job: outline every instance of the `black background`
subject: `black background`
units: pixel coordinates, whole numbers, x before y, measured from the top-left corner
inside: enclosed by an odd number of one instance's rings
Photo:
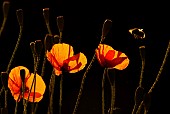
[[[19,65],[26,66],[33,73],[33,59],[29,43],[38,40],[44,40],[46,34],[48,33],[43,16],[43,8],[50,8],[50,25],[53,34],[59,34],[56,21],[56,16],[64,16],[64,29],[62,42],[68,43],[74,47],[74,52],[76,53],[83,52],[86,56],[88,60],[88,65],[100,40],[102,27],[105,19],[109,19],[113,22],[112,27],[105,40],[103,43],[110,45],[115,49],[126,53],[130,60],[129,66],[124,70],[120,71],[116,71],[116,106],[122,110],[122,114],[130,114],[133,108],[134,102],[134,94],[135,90],[138,85],[141,63],[138,46],[137,46],[136,42],[128,32],[129,29],[136,27],[143,28],[146,35],[146,63],[143,82],[143,86],[147,92],[155,80],[157,74],[163,60],[170,37],[169,26],[170,25],[168,13],[168,8],[166,3],[150,3],[138,1],[127,2],[101,1],[91,2],[93,1],[73,1],[51,0],[11,0],[7,22],[0,38],[0,72],[5,71],[17,41],[19,31],[19,27],[16,15],[16,10],[23,9],[24,13],[24,22],[22,38],[11,67],[12,68]],[[77,114],[101,114],[101,81],[103,70],[100,66],[97,61],[94,61],[93,65],[88,74],[86,79],[82,96],[77,112]],[[169,113],[168,107],[169,99],[169,78],[170,74],[169,67],[170,69],[169,58],[166,63],[160,78],[152,94],[151,106],[148,114],[158,114]],[[79,72],[74,74],[70,74],[64,77],[63,86],[63,101],[62,114],[71,114],[73,110],[79,89],[83,73],[85,72],[86,68]],[[44,80],[47,86],[47,90],[42,101],[39,104],[38,113],[47,114],[48,98],[48,84],[52,67],[48,62],[45,73]],[[55,114],[58,114],[59,82],[59,77],[57,77],[54,101],[54,110]],[[10,114],[14,111],[15,101],[9,92],[8,106]],[[109,87],[107,84],[106,94],[107,98],[106,105],[108,110],[110,95]],[[0,10],[0,21],[2,24],[3,18],[2,7]],[[4,0],[0,0],[1,7]],[[38,72],[39,74],[41,71],[41,66]],[[22,108],[20,110],[22,113]]]

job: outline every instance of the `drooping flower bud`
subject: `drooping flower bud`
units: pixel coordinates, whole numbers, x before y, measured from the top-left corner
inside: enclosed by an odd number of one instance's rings
[[[20,76],[23,83],[24,83],[25,79],[25,69],[21,69],[20,72]]]
[[[63,32],[64,24],[64,20],[63,16],[58,16],[57,19],[57,24],[59,31],[59,32]]]
[[[48,50],[48,51],[51,50],[53,43],[53,35],[47,34],[46,35],[44,40],[45,52]]]
[[[112,21],[110,19],[106,19],[103,24],[102,31],[102,37],[106,37],[106,36],[110,30],[112,25]]]
[[[35,50],[37,57],[40,57],[43,47],[42,41],[40,40],[36,40],[35,43]]]
[[[10,2],[8,1],[4,1],[3,4],[3,12],[4,18],[7,18],[9,10],[10,4]]]
[[[8,76],[7,72],[1,72],[1,78],[2,84],[6,91],[8,88]]]
[[[22,9],[18,9],[17,11],[16,9],[16,13],[19,25],[21,26],[19,27],[23,27],[23,10]]]

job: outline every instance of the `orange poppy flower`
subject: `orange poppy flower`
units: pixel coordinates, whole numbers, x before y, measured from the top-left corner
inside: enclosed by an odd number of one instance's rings
[[[68,72],[71,73],[75,73],[83,69],[87,63],[87,59],[85,55],[82,53],[81,52],[75,55],[74,54],[73,47],[68,44],[64,43],[60,43],[58,44],[54,44],[51,50],[49,51],[51,52],[47,51],[47,60],[51,63],[54,68],[55,72],[56,75],[58,76],[63,73],[62,72],[63,70]]]
[[[110,68],[114,68],[119,70],[123,70],[124,69],[128,66],[129,62],[129,60],[127,56],[123,53],[119,51],[114,50],[111,46],[104,44],[99,44],[98,48],[95,51],[97,58],[97,59],[102,67]]]
[[[18,66],[14,68],[10,71],[8,81],[8,87],[10,90],[12,95],[16,101],[20,101],[20,100],[22,97],[27,100],[27,98],[30,102],[33,102],[34,90],[34,86],[35,84],[33,84],[32,89],[31,88],[32,83],[34,78],[34,74],[29,72],[29,71],[26,67],[22,66]],[[35,97],[34,102],[39,102],[43,97],[44,91],[45,93],[46,86],[42,78],[42,77],[37,74],[36,75],[36,79],[35,93]],[[22,80],[20,74],[20,70],[23,69],[25,70],[25,86],[24,95],[23,97],[21,91],[22,89]],[[28,98],[29,92],[30,92],[29,100]],[[31,93],[30,91],[31,90]]]

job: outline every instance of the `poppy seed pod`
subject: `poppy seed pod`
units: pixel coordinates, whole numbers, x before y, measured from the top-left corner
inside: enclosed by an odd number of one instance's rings
[[[48,51],[52,48],[53,42],[53,35],[49,34],[46,34],[44,41],[45,51],[45,53],[48,49]]]
[[[43,14],[46,24],[49,24],[49,8],[44,8],[43,10]]]
[[[17,17],[19,25],[21,26],[19,27],[23,27],[23,10],[22,9],[18,9],[16,12]]]
[[[112,21],[108,19],[107,18],[104,22],[102,30],[102,37],[106,37],[106,36],[110,30],[112,25]]]
[[[60,42],[60,36],[58,35],[54,35],[53,45],[54,44],[56,44]]]
[[[21,69],[20,72],[20,74],[22,82],[24,82],[25,78],[25,69]]]
[[[4,1],[3,4],[3,12],[4,18],[7,18],[9,10],[10,4],[10,2],[8,1]]]
[[[57,25],[60,33],[61,31],[62,33],[64,26],[64,20],[63,16],[58,16],[57,19]]]
[[[43,45],[41,40],[36,40],[35,43],[35,51],[38,58],[40,56],[42,51]]]
[[[6,91],[8,88],[8,76],[7,72],[1,72],[1,80],[3,85]]]
[[[30,45],[31,50],[34,57],[36,56],[35,46],[35,42],[31,42]]]

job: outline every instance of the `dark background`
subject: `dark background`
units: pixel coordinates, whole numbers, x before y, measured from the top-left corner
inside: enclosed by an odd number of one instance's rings
[[[105,19],[109,19],[113,22],[112,27],[104,42],[103,43],[110,45],[115,49],[123,52],[130,58],[130,65],[124,70],[120,71],[116,71],[116,102],[115,106],[121,109],[121,114],[130,114],[133,108],[134,102],[134,93],[139,81],[141,63],[138,46],[137,46],[136,42],[128,32],[129,29],[136,27],[143,28],[146,35],[146,63],[143,82],[143,86],[146,92],[148,91],[155,80],[159,69],[162,63],[170,37],[169,26],[170,25],[168,13],[168,8],[166,4],[152,2],[150,3],[138,1],[127,2],[101,1],[94,2],[90,1],[73,1],[51,0],[11,0],[10,8],[7,21],[4,29],[0,38],[0,70],[1,72],[5,71],[17,41],[19,31],[19,27],[16,15],[16,10],[23,9],[24,13],[24,22],[22,38],[11,67],[12,68],[19,65],[25,66],[33,73],[33,59],[29,43],[38,40],[44,40],[46,34],[48,33],[43,16],[43,8],[50,8],[50,25],[53,34],[59,34],[56,21],[56,16],[64,16],[64,28],[62,41],[73,46],[75,53],[83,52],[86,56],[88,60],[88,65],[100,40],[103,23]],[[87,75],[82,96],[80,102],[77,112],[77,114],[101,114],[101,82],[103,70],[100,66],[97,61],[94,61],[93,65]],[[170,69],[169,58],[166,63],[158,83],[152,93],[151,106],[148,114],[162,114],[170,112],[168,108],[169,98],[169,94],[168,90],[170,78],[169,79],[170,74],[169,67]],[[80,72],[73,74],[69,74],[64,77],[63,86],[63,101],[62,114],[71,114],[74,108],[82,77],[87,67]],[[47,114],[48,98],[48,85],[52,67],[48,62],[46,65],[45,75],[43,78],[47,86],[47,90],[42,101],[39,102],[38,113]],[[54,101],[54,110],[55,114],[58,114],[59,82],[59,77],[57,77]],[[14,111],[15,102],[9,91],[8,106],[10,114]],[[106,88],[106,110],[109,106],[110,96],[110,89],[107,81]],[[0,10],[0,21],[2,24],[3,17],[2,8]],[[39,74],[41,71],[41,62],[38,71]],[[1,0],[0,5],[2,6],[3,0]],[[22,108],[20,110],[22,113]]]

